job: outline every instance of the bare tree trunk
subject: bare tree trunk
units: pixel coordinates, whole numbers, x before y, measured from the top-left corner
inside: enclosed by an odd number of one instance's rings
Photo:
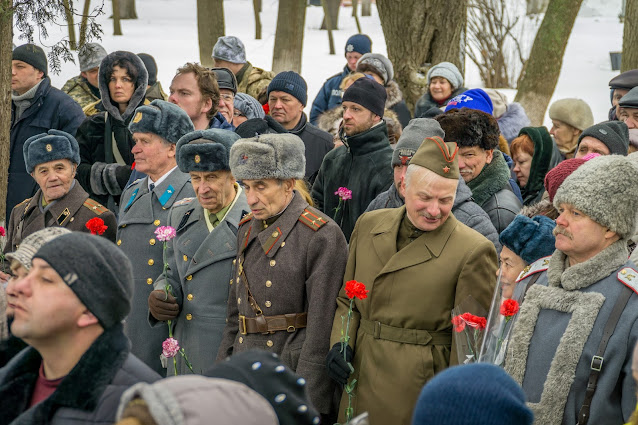
[[[527,114],[533,126],[542,125],[545,113],[556,86],[562,65],[564,53],[577,15],[583,0],[551,0],[548,6],[547,11],[540,26],[530,53],[530,57],[523,68],[515,101],[521,103]]]
[[[80,38],[79,45],[82,46],[85,44],[86,40],[86,33],[88,21],[88,16],[90,12],[90,0],[85,0],[83,11],[83,14],[81,19],[80,34]]]
[[[466,0],[431,0],[426,2],[419,0],[377,0],[377,7],[386,42],[389,58],[394,66],[395,78],[401,89],[408,107],[413,111],[416,102],[426,89],[426,81],[422,74],[424,65],[428,67],[443,61],[453,62],[462,71],[462,45],[465,39],[466,13]]]
[[[323,30],[330,29],[334,30],[338,30],[338,19],[340,7],[341,0],[321,0],[324,12],[324,17],[320,29]],[[331,23],[330,27],[326,19],[329,18]]]
[[[290,70],[301,73],[303,43],[306,9],[306,0],[280,0],[279,3],[277,23],[275,38],[272,69],[274,73]]]
[[[199,48],[200,62],[203,66],[208,67],[214,66],[212,55],[212,50],[219,37],[225,35],[225,25],[223,4],[223,0],[197,0],[197,17]]]
[[[364,0],[362,1],[361,16],[371,16],[371,0]]]
[[[527,0],[526,14],[529,15],[544,13],[547,9],[549,1],[550,0]]]
[[[69,34],[69,46],[71,50],[76,50],[77,47],[74,24],[74,14],[70,4],[68,0],[63,0],[63,4],[65,11],[66,20]]]
[[[135,0],[119,0],[120,19],[138,19],[136,11],[136,7]]]
[[[331,19],[332,19],[331,15],[328,9],[328,0],[320,0],[324,11],[324,21],[326,25],[328,33],[329,45],[329,54],[334,55],[335,53],[334,39],[333,37],[332,28],[333,28]]]
[[[355,19],[356,24],[358,33],[362,33],[362,31],[359,19],[357,14],[358,0],[352,0],[352,15]]]
[[[259,40],[262,39],[262,28],[260,16],[261,8],[261,0],[253,0],[255,24],[255,39]]]
[[[4,226],[6,211],[6,202],[10,153],[11,100],[11,64],[13,17],[12,0],[0,0],[0,224]]]
[[[638,39],[638,0],[627,0],[626,5],[624,21],[623,42],[623,46],[621,68],[621,73],[629,70],[638,68],[638,49],[636,49],[636,42]]]
[[[121,0],[112,0],[112,4],[113,14],[112,14],[114,29],[113,35],[122,35],[122,32],[120,22],[120,12],[119,1]]]

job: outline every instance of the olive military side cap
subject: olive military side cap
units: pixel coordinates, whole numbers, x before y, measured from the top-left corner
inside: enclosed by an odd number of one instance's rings
[[[459,149],[456,143],[452,142],[445,142],[441,137],[429,137],[424,140],[412,158],[410,164],[417,165],[426,168],[443,177],[458,180],[460,175],[459,170],[457,154]]]

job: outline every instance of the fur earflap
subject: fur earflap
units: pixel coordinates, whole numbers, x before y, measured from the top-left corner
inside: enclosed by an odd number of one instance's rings
[[[234,177],[239,180],[274,179],[302,179],[305,175],[305,146],[298,136],[290,134],[265,134],[249,139],[239,139],[232,147],[230,153],[230,167]]]
[[[197,130],[184,135],[178,142],[176,148],[176,157],[178,166],[181,171],[186,173],[191,171],[210,172],[220,170],[230,170],[229,160],[230,150],[235,141],[241,137],[235,133],[227,130],[217,129],[210,129],[206,130]]]

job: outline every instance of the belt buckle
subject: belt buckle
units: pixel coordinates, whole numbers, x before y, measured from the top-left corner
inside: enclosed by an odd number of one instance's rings
[[[246,326],[246,316],[242,315],[240,315],[239,318],[239,328],[240,334],[245,335],[247,335]],[[243,328],[242,326],[243,324]]]
[[[603,357],[595,355],[592,359],[590,367],[591,369],[592,370],[600,372],[601,371],[604,359]]]
[[[381,330],[381,322],[377,321],[374,322],[374,327],[373,336],[375,339],[379,339],[380,338]]]
[[[296,327],[291,325],[292,326],[288,326],[286,330],[287,330],[288,333],[292,333],[296,331]]]

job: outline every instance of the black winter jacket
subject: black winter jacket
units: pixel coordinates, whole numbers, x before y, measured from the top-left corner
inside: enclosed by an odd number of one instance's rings
[[[304,143],[305,147],[306,167],[305,177],[309,182],[311,186],[315,179],[324,158],[326,154],[334,148],[333,136],[307,121],[306,113],[302,113],[301,119],[295,127],[289,133],[294,134],[300,137]]]

